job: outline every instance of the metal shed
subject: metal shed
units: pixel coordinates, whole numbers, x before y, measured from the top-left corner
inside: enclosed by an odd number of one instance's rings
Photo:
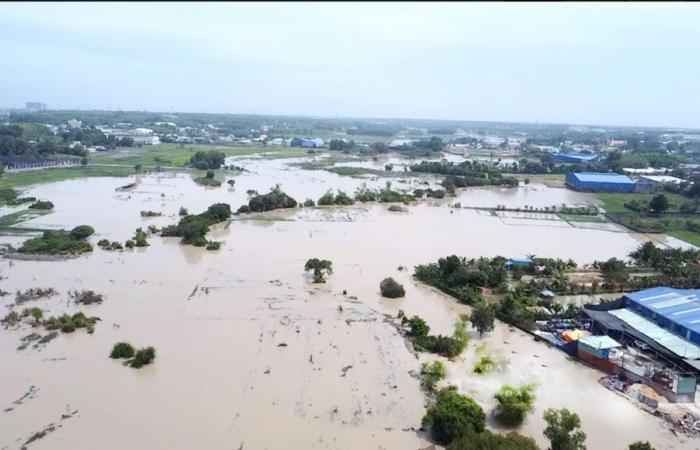
[[[582,172],[577,173],[571,172],[566,175],[566,185],[575,190],[595,192],[635,192],[635,182],[627,176],[614,173]]]

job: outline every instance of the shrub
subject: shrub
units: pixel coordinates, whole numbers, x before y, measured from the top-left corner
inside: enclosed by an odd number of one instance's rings
[[[317,258],[313,258],[308,260],[305,264],[304,270],[307,271],[313,270],[314,276],[314,283],[325,283],[324,274],[333,274],[332,266],[332,262],[328,260],[322,260]]]
[[[327,206],[335,204],[335,196],[332,191],[329,190],[329,191],[324,194],[317,202],[318,205],[323,206]]]
[[[382,297],[391,298],[397,298],[405,296],[405,292],[404,287],[393,279],[394,278],[389,277],[384,279],[380,284],[380,289]]]
[[[53,203],[49,201],[38,201],[29,206],[30,209],[34,209],[45,210],[53,209],[54,207]]]
[[[135,231],[134,237],[132,239],[134,243],[134,246],[139,247],[144,247],[149,246],[146,233],[141,229],[143,228],[137,228]]]
[[[444,364],[440,361],[435,361],[432,363],[423,363],[420,370],[421,380],[421,386],[428,391],[432,392],[439,381],[445,378],[446,374],[446,370]]]
[[[95,231],[93,227],[86,225],[81,225],[76,227],[71,230],[69,235],[71,239],[78,240],[82,240],[87,238],[92,235]]]
[[[110,242],[106,239],[102,239],[98,241],[97,245],[102,248],[108,247],[110,246]]]
[[[188,215],[188,210],[186,208],[182,207],[180,207],[179,212],[179,216],[184,216]]]
[[[487,429],[480,433],[469,432],[456,439],[446,447],[446,450],[541,450],[533,439],[513,432],[503,435],[494,433]]]
[[[306,207],[313,207],[315,206],[315,202],[311,199],[308,198],[304,201],[303,206]]]
[[[488,356],[483,356],[475,365],[473,371],[475,373],[482,374],[489,373],[493,371],[497,368],[497,364],[495,360]]]
[[[135,349],[130,343],[126,342],[120,342],[115,344],[110,354],[110,358],[116,359],[123,358],[132,358],[135,353]]]
[[[251,212],[262,212],[277,209],[293,208],[297,206],[297,201],[282,191],[279,184],[268,193],[263,195],[256,195],[249,200],[248,206]]]
[[[526,415],[534,410],[534,403],[535,399],[534,392],[534,386],[530,385],[524,385],[518,388],[505,385],[494,396],[499,403],[496,409],[496,418],[503,424],[509,426],[516,426],[522,423]]]
[[[206,250],[212,250],[210,251],[219,250],[221,246],[221,242],[215,241],[209,241],[206,246]]]
[[[148,348],[141,349],[136,352],[133,359],[129,363],[130,367],[136,368],[140,368],[153,362],[155,358],[155,349],[152,347],[146,347]]]
[[[128,240],[126,241],[125,242],[125,247],[130,249],[134,247],[134,242],[132,240]]]
[[[430,432],[433,439],[442,446],[450,443],[456,438],[470,432],[482,432],[485,427],[485,414],[481,407],[471,398],[457,393],[455,388],[448,388],[438,394],[436,404],[428,410],[422,421],[424,427],[430,426]]]

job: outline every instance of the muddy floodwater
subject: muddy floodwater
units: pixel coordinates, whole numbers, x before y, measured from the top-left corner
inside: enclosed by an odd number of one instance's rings
[[[496,216],[486,211],[450,208],[449,203],[459,202],[463,206],[589,204],[591,196],[532,183],[517,189],[466,189],[450,200],[416,202],[405,212],[389,212],[386,205],[370,204],[341,208],[307,208],[253,215],[214,227],[209,237],[224,244],[215,252],[180,244],[177,238],[149,237],[150,247],[112,253],[97,248],[89,255],[63,261],[0,260],[1,288],[11,293],[33,287],[53,287],[59,294],[23,305],[42,307],[45,316],[81,310],[101,318],[91,336],[83,330],[61,335],[49,343],[18,350],[23,337],[35,331],[27,322],[18,329],[0,329],[0,449],[19,449],[38,432],[47,431],[27,445],[32,449],[422,449],[431,443],[418,431],[426,402],[415,375],[421,362],[436,358],[429,354],[413,355],[390,320],[400,310],[422,316],[436,333],[450,333],[455,320],[469,308],[411,279],[412,267],[451,254],[466,256],[522,256],[530,253],[585,262],[624,256],[648,238],[608,224],[575,224],[529,214]],[[464,355],[448,363],[448,382],[475,398],[489,415],[494,406],[493,394],[504,384],[536,383],[536,409],[519,430],[545,447],[543,410],[566,407],[580,415],[590,449],[622,449],[635,440],[647,440],[660,449],[698,448],[700,442],[674,436],[666,424],[598,384],[602,373],[589,369],[516,329],[500,324],[482,340],[475,336]],[[205,188],[194,183],[188,174],[142,176],[134,191],[114,191],[133,179],[99,178],[50,183],[27,189],[26,194],[53,201],[56,210],[22,225],[54,229],[89,224],[97,230],[91,241],[130,239],[136,227],[177,223],[180,206],[196,214],[215,202],[229,202],[234,210],[246,201],[249,188],[263,193],[276,184],[298,200],[317,199],[330,188],[352,192],[364,182],[371,187],[385,186],[385,177],[361,179],[293,168],[287,160],[240,159],[235,161],[250,171],[235,176],[235,187]],[[107,357],[113,344],[125,340],[138,347],[155,346],[156,362],[137,371]],[[334,272],[326,284],[312,284],[302,267],[311,256],[332,260]],[[504,361],[503,371],[486,375],[472,374],[473,363],[486,351]],[[77,307],[68,299],[68,289],[91,289],[106,296],[102,304]],[[377,285],[389,275],[405,285],[406,298],[395,300],[381,298]],[[426,180],[422,178],[408,178],[404,184],[392,179],[394,189],[414,189]],[[15,297],[11,294],[0,298],[3,316]],[[162,217],[140,218],[141,210],[163,212]],[[0,242],[17,242],[23,238],[2,236]],[[678,245],[676,239],[660,238],[661,244]]]

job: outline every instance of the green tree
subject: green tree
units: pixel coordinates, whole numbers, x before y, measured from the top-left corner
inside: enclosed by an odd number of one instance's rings
[[[34,307],[29,310],[29,315],[33,318],[35,319],[35,323],[38,327],[40,321],[43,317],[43,312],[40,308],[36,307]]]
[[[436,404],[428,410],[422,421],[422,427],[430,427],[431,436],[438,444],[447,445],[457,438],[470,432],[482,432],[485,427],[485,414],[481,407],[471,398],[459,394],[455,388],[448,388],[438,393]]]
[[[416,315],[411,318],[404,321],[407,323],[409,329],[407,333],[410,337],[419,338],[428,336],[430,331],[430,327],[423,319]]]
[[[557,410],[550,408],[545,411],[543,417],[548,424],[543,433],[550,441],[550,450],[586,450],[585,440],[587,435],[580,429],[581,423],[579,416],[566,409]]]
[[[653,197],[649,203],[649,207],[651,211],[658,214],[663,212],[668,209],[669,203],[667,198],[664,194],[660,194]]]
[[[405,292],[404,287],[393,279],[394,278],[389,277],[384,279],[380,284],[380,289],[382,297],[391,298],[397,298],[405,296]]]
[[[495,324],[495,312],[489,305],[484,302],[480,302],[474,309],[470,316],[470,321],[472,325],[479,333],[480,337],[486,332],[493,331]]]
[[[516,426],[522,423],[526,415],[534,410],[534,403],[535,399],[534,392],[535,389],[533,385],[524,385],[517,388],[508,385],[504,385],[494,396],[498,403],[496,410],[496,418],[503,424],[509,426]]]
[[[655,450],[655,448],[648,442],[637,441],[637,442],[632,443],[628,448],[628,450]]]
[[[446,450],[541,450],[533,439],[513,432],[503,435],[485,429],[482,433],[469,432],[456,439],[446,447]]]
[[[328,260],[323,260],[316,258],[312,258],[307,261],[303,270],[308,271],[313,270],[314,278],[314,283],[325,283],[324,276],[326,274],[333,274],[332,266],[332,262]]]
[[[610,258],[610,259],[599,264],[601,273],[607,282],[614,283],[621,283],[625,281],[629,278],[629,270],[624,262],[615,258]]]
[[[112,350],[110,354],[110,358],[116,359],[123,358],[129,358],[133,357],[135,353],[135,349],[130,343],[126,342],[119,342],[114,345]]]

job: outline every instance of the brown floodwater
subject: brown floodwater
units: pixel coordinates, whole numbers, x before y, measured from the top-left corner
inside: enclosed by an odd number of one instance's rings
[[[624,256],[647,238],[615,227],[580,227],[538,216],[498,217],[482,211],[447,208],[449,202],[459,201],[464,206],[582,204],[592,201],[588,195],[532,184],[517,190],[471,189],[460,192],[457,200],[416,202],[407,213],[390,212],[383,204],[273,212],[215,227],[210,236],[225,243],[218,252],[180,245],[177,239],[151,236],[149,248],[109,253],[96,248],[91,255],[55,262],[0,260],[1,288],[9,293],[33,287],[54,287],[60,295],[22,305],[39,306],[49,315],[81,310],[101,318],[92,336],[81,330],[60,337],[37,349],[17,350],[21,338],[35,330],[27,323],[18,329],[0,330],[0,449],[17,449],[36,432],[52,424],[61,426],[28,446],[37,449],[263,449],[291,448],[336,449],[419,449],[430,444],[418,431],[426,400],[413,373],[434,355],[413,355],[386,316],[395,317],[399,310],[423,316],[436,333],[449,333],[456,318],[469,309],[411,279],[412,267],[452,253],[469,257],[539,255],[574,259],[581,263]],[[503,383],[536,383],[536,409],[519,430],[544,445],[542,411],[549,407],[567,407],[580,414],[590,449],[620,449],[641,438],[660,448],[697,448],[697,441],[677,439],[663,422],[597,384],[603,374],[587,368],[520,332],[499,323],[493,333],[473,341],[463,356],[447,364],[450,382],[479,401],[489,415],[494,405],[493,394]],[[289,170],[286,161],[237,160],[252,171],[236,177],[236,187],[202,188],[185,175],[144,176],[132,192],[114,192],[129,179],[103,178],[60,182],[32,187],[26,193],[55,202],[55,212],[31,221],[31,225],[58,228],[90,223],[98,232],[90,239],[128,240],[137,226],[175,224],[180,205],[198,213],[212,203],[224,200],[236,208],[245,201],[248,188],[263,192],[278,183],[296,199],[319,198],[329,187],[352,191],[360,185],[383,186],[385,179],[360,180],[318,171]],[[137,371],[108,358],[113,343],[128,340],[138,347],[153,345],[157,350],[156,362]],[[304,262],[313,256],[332,260],[334,272],[325,285],[314,285],[303,271]],[[104,304],[77,307],[68,300],[68,289],[91,289],[106,295]],[[473,363],[486,351],[505,361],[503,371],[486,375],[472,374]],[[406,298],[393,300],[380,297],[378,283],[388,275],[405,284]],[[162,211],[163,217],[140,218],[140,210]],[[14,294],[0,298],[3,310],[14,302]],[[2,236],[0,243],[17,238]],[[13,406],[28,391],[31,395]]]

